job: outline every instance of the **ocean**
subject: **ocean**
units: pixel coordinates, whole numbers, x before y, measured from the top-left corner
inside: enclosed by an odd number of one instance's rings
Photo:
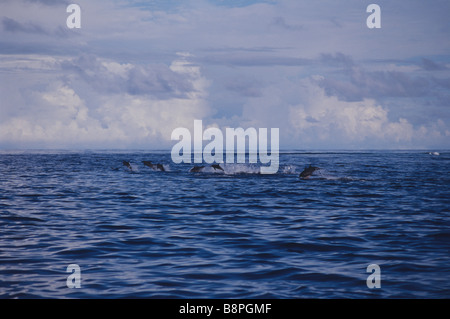
[[[173,164],[169,152],[67,151],[1,151],[0,159],[0,298],[270,298],[279,299],[326,298],[450,298],[450,152],[406,151],[328,152],[281,152],[278,174],[260,175],[257,164],[223,164],[224,172],[207,167],[200,173],[188,172],[194,164]],[[310,179],[299,179],[300,172],[309,164],[320,167]],[[379,288],[368,285],[374,278],[367,267],[374,264],[379,266],[378,278]],[[166,171],[155,171],[143,165],[142,161],[162,163]],[[80,267],[76,277],[66,268],[74,264]],[[80,288],[70,288],[68,279],[80,282]],[[123,160],[131,162],[132,170],[121,164]]]

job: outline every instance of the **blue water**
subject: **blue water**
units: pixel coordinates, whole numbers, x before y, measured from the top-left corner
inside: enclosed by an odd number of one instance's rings
[[[280,154],[280,171],[274,175],[260,175],[255,164],[224,164],[225,173],[207,169],[201,173],[189,173],[190,164],[173,164],[169,154],[137,152],[2,152],[0,156],[0,298],[450,298],[450,152],[441,152],[439,156],[422,151],[410,152],[299,152]],[[369,289],[366,284],[368,264],[379,264],[381,288]],[[81,269],[81,288],[67,288],[68,264],[78,264]],[[308,163],[322,168],[308,180],[300,180],[298,175]],[[142,164],[143,160],[163,163],[167,172],[154,171]],[[132,171],[122,165],[122,160],[131,161]]]

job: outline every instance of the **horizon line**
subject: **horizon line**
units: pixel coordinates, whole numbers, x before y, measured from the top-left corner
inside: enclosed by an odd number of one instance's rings
[[[43,152],[47,151],[52,152],[124,152],[166,152],[171,153],[171,149],[152,149],[132,148],[128,149],[116,148],[18,148],[4,149],[0,148],[0,153],[13,152]],[[324,148],[310,149],[306,148],[304,149],[282,149],[278,151],[272,151],[268,150],[268,153],[277,153],[300,152],[362,152],[385,151],[450,151],[450,149],[442,148],[408,148],[402,149],[376,148],[358,149],[344,148],[340,149]],[[226,151],[221,152],[224,154],[231,153],[258,153],[258,150],[249,151],[249,150],[242,151],[238,150],[228,152]],[[202,152],[198,152],[191,151],[190,154],[204,153]]]

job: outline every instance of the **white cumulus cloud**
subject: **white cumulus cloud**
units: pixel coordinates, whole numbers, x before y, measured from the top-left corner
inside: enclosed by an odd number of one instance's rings
[[[48,83],[39,83],[38,79],[31,85],[20,106],[5,101],[1,108],[15,110],[13,118],[3,119],[0,128],[0,143],[30,146],[55,147],[94,147],[98,148],[158,147],[169,143],[172,130],[180,126],[191,127],[194,119],[202,118],[211,113],[206,102],[208,82],[201,74],[199,67],[189,62],[187,56],[181,56],[169,66],[142,66],[115,62],[89,56],[88,61],[77,62],[81,64],[89,64],[90,68],[79,70],[73,60],[61,59],[50,72],[59,75],[57,80],[47,79]],[[136,77],[131,71],[152,73],[154,78]],[[18,74],[11,80],[20,82],[22,74]],[[122,88],[126,85],[132,85],[138,88]],[[30,61],[36,69],[36,59]],[[49,66],[45,63],[46,73]]]

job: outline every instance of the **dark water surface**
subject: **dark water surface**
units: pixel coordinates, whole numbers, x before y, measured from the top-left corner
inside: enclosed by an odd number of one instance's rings
[[[441,152],[439,157],[423,151],[411,152],[303,152],[280,154],[280,171],[274,175],[260,175],[254,164],[225,164],[225,173],[207,169],[201,173],[188,173],[192,165],[172,163],[169,153],[51,152],[0,153],[0,298],[317,298],[450,298],[450,152]],[[66,284],[68,264],[78,264],[81,268],[81,288],[69,289]],[[368,264],[378,264],[381,269],[381,288],[369,289],[366,284]],[[308,163],[323,168],[308,180],[300,180],[298,175]],[[153,171],[142,164],[143,159],[163,163],[168,172]],[[130,171],[122,165],[122,160],[130,161],[134,169]]]

